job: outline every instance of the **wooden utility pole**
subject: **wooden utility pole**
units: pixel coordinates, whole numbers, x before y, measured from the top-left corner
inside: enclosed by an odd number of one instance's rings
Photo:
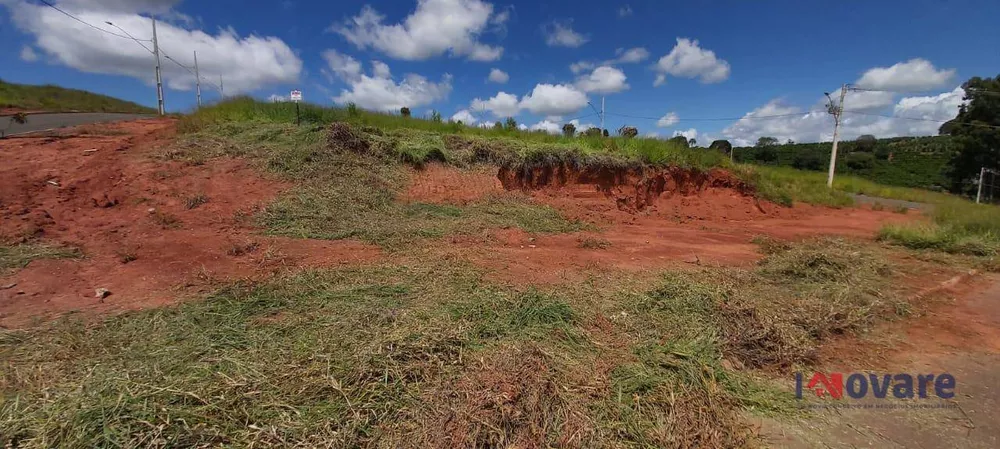
[[[844,110],[844,102],[847,90],[848,89],[847,84],[842,85],[839,104],[835,105],[831,103],[829,110],[829,113],[833,115],[835,119],[835,125],[833,137],[831,157],[828,174],[828,187],[832,189],[835,170],[838,146],[839,130],[841,122],[842,114]]]

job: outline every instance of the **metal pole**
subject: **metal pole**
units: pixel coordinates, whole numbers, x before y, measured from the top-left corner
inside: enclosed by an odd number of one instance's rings
[[[158,112],[161,116],[165,114],[163,93],[162,86],[160,61],[156,28],[156,20],[152,18],[153,38],[154,54],[156,61],[156,71],[155,69],[157,86],[158,104]]]
[[[200,74],[198,64],[197,56],[197,52],[194,50],[194,64],[196,79],[196,87],[197,105],[200,109],[202,103],[201,99],[200,80]]]
[[[847,85],[845,83],[842,87],[840,98],[840,103],[834,112],[835,122],[835,127],[833,137],[831,157],[828,175],[828,188],[832,188],[833,184],[838,145],[839,129],[842,115],[844,108],[844,101],[847,89]]]
[[[981,201],[982,193],[984,180],[984,176],[986,171],[985,167],[982,167],[978,185],[978,189],[977,193],[976,202],[978,205]]]
[[[605,129],[605,98],[606,97],[602,96],[602,107],[600,116],[601,120],[601,126],[602,136]]]
[[[221,74],[220,77],[220,94],[223,99],[225,98],[224,91],[223,78]]]

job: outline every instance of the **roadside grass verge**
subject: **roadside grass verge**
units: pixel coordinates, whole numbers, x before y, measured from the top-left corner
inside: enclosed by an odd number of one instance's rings
[[[460,263],[421,258],[420,264],[381,265],[289,274],[259,284],[235,283],[201,300],[159,309],[130,313],[89,324],[69,318],[34,329],[0,331],[0,434],[4,444],[16,447],[195,446],[436,447],[729,447],[753,445],[755,436],[742,414],[796,414],[792,394],[767,378],[810,363],[816,347],[834,334],[862,332],[876,322],[906,312],[886,291],[888,270],[877,254],[843,240],[821,240],[799,245],[768,245],[770,253],[758,268],[669,273],[651,285],[648,280],[612,272],[569,285],[523,290],[484,281],[479,271]]]
[[[914,249],[927,249],[975,256],[996,257],[1000,252],[1000,208],[992,205],[981,205],[954,198],[936,204],[933,210],[929,214],[930,221],[886,225],[879,231],[878,239]]]
[[[82,253],[78,248],[59,246],[36,242],[28,242],[9,245],[0,244],[0,274],[6,274],[12,271],[26,267],[31,261],[42,259],[51,259],[78,258],[82,257]]]

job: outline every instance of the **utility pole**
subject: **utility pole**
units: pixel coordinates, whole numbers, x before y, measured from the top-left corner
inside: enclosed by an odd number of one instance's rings
[[[202,103],[201,101],[200,78],[200,74],[198,66],[197,53],[198,52],[194,51],[194,64],[196,80],[196,87],[197,105],[200,109]]]
[[[158,112],[161,116],[165,114],[163,93],[162,86],[160,61],[158,43],[156,29],[156,23],[155,18],[152,21],[154,54],[156,61],[156,67],[155,71],[156,77],[158,101]]]
[[[828,188],[832,188],[835,171],[835,167],[837,156],[839,129],[841,122],[842,114],[844,110],[844,102],[847,90],[848,89],[847,84],[842,85],[839,104],[834,105],[832,99],[830,99],[830,105],[828,109],[829,113],[833,115],[835,119],[835,127],[833,137],[831,157],[828,175]],[[829,98],[830,98],[828,93],[824,93]]]
[[[976,198],[976,202],[978,205],[981,201],[983,185],[985,177],[986,168],[982,166],[978,186],[977,196]]]
[[[224,91],[223,78],[221,74],[220,77],[220,94],[223,100],[225,98]]]
[[[605,98],[606,97],[602,96],[602,105],[600,117],[601,121],[601,127],[602,135],[605,129]]]

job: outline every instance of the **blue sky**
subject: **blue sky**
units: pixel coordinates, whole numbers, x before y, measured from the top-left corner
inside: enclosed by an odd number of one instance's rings
[[[371,109],[395,109],[406,104],[419,116],[437,110],[443,115],[481,123],[512,115],[525,126],[555,131],[573,117],[581,129],[600,120],[587,103],[607,99],[606,129],[633,124],[644,134],[666,137],[682,133],[701,142],[721,137],[745,143],[763,135],[799,141],[829,140],[833,119],[823,111],[822,95],[846,82],[891,92],[851,92],[846,102],[845,133],[848,139],[867,132],[880,136],[933,134],[940,122],[954,116],[962,94],[954,89],[970,76],[997,76],[1000,59],[992,49],[1000,40],[994,19],[1000,16],[1000,2],[963,0],[857,1],[828,2],[711,0],[670,4],[631,0],[611,2],[491,2],[483,0],[414,0],[372,3],[361,1],[318,1],[48,0],[64,11],[116,34],[123,34],[107,20],[141,40],[152,36],[148,17],[158,17],[161,49],[181,64],[192,65],[192,50],[198,50],[205,100],[217,99],[220,74],[228,94],[242,93],[264,98],[286,95],[299,87],[308,101],[324,104],[352,102]],[[0,37],[10,51],[0,53],[0,78],[13,82],[50,83],[95,91],[154,106],[152,56],[138,43],[90,28],[35,0],[0,0]],[[193,77],[186,70],[163,59],[167,110],[184,111],[194,107]],[[489,80],[492,69],[505,73]]]

